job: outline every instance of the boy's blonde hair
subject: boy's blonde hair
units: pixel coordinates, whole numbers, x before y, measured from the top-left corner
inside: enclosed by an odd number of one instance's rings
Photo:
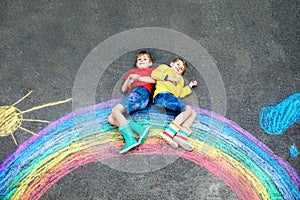
[[[139,56],[143,55],[147,55],[150,61],[153,62],[152,56],[150,52],[146,51],[140,51],[136,56],[136,60],[137,60]]]

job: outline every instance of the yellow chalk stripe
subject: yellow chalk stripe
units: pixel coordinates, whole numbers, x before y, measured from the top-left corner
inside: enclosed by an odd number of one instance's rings
[[[158,129],[150,129],[149,135],[150,137],[154,137],[161,138],[160,135],[160,133],[164,130]]]
[[[51,122],[47,120],[43,120],[31,119],[23,119],[23,121],[34,122],[48,123],[49,123]]]
[[[57,164],[71,154],[82,150],[85,148],[82,144],[81,142],[76,142],[71,144],[71,145],[59,150],[56,152],[50,155],[46,158],[33,169],[32,170],[18,185],[18,189],[11,198],[12,199],[19,199],[23,194],[26,190],[29,184],[35,179],[39,178],[39,177]]]
[[[120,141],[122,138],[119,133],[113,132],[104,132],[106,133],[97,134],[90,136],[81,140],[81,141],[86,148],[87,149],[94,146],[107,143],[116,141]]]
[[[25,131],[34,135],[35,135],[37,134],[23,127],[19,127],[20,129]]]
[[[14,106],[19,103],[32,93],[32,91],[31,91],[28,93],[16,102],[11,106]]]
[[[72,100],[72,98],[70,98],[65,100],[53,102],[52,103],[48,103],[43,105],[37,106],[27,110],[21,112],[24,113],[25,113],[40,109],[47,107],[54,106],[60,104],[62,104],[68,102]]]
[[[196,146],[194,147],[202,152],[200,153],[205,153],[202,148],[198,148],[201,147],[206,146],[208,147],[205,149],[210,149],[209,154],[205,155],[211,158],[212,158],[220,160],[220,158],[224,159],[227,163],[240,171],[246,178],[248,180],[251,182],[258,194],[259,193],[263,198],[264,199],[270,199],[270,197],[265,187],[258,177],[247,168],[243,167],[243,165],[238,161],[229,155],[223,152],[219,149],[213,146],[211,146],[207,144],[203,144],[203,142],[196,140],[192,143]]]
[[[16,145],[18,145],[17,141],[16,140],[14,135],[13,134],[12,132],[11,135]]]
[[[64,159],[69,155],[86,149],[96,145],[104,143],[100,138],[111,138],[110,133],[114,136],[114,132],[107,132],[104,134],[99,134],[96,137],[93,135],[87,138],[86,139],[84,143],[82,140],[75,142],[70,145],[65,147],[50,155],[46,158],[33,169],[31,171],[18,185],[19,187],[12,197],[12,199],[17,199],[21,197],[26,190],[28,186],[33,180],[38,178],[60,162]],[[93,142],[91,143],[87,143],[87,142],[90,138]],[[109,140],[105,140],[106,143]]]

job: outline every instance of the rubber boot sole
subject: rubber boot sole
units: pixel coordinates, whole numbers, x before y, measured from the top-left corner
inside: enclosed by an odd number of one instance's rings
[[[119,153],[119,154],[123,154],[134,148],[140,144],[137,142],[127,147],[122,149]]]
[[[185,140],[179,137],[175,136],[174,139],[174,141],[178,143],[182,148],[188,151],[192,151],[194,148],[194,146],[193,145],[189,143]]]
[[[138,142],[139,144],[143,144],[146,140],[147,136],[148,136],[150,131],[150,127],[147,126],[144,131],[140,137]]]
[[[177,148],[178,146],[178,144],[172,139],[168,136],[162,133],[161,132],[160,136],[169,143],[172,147]]]

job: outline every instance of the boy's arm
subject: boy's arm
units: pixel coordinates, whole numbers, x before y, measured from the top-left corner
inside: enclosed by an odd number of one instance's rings
[[[124,94],[127,90],[128,90],[130,86],[134,81],[138,79],[139,76],[136,74],[132,74],[128,76],[128,77],[124,82],[122,86],[122,89],[121,89]]]
[[[191,88],[189,86],[185,86],[184,88],[183,86],[183,89],[179,96],[179,98],[183,98],[191,94],[192,92]]]
[[[138,80],[142,82],[153,83],[155,83],[155,80],[148,76],[142,76],[138,77]]]
[[[191,81],[188,86],[183,87],[183,89],[179,97],[182,98],[183,98],[192,93],[192,89],[191,88],[195,86],[197,86],[197,81]]]
[[[152,71],[151,75],[151,79],[152,78],[155,80],[165,80],[166,76],[167,76],[166,71],[170,68],[166,65],[160,65],[160,66],[156,68],[156,69]]]
[[[125,80],[123,84],[121,89],[124,94],[129,88],[129,78]]]

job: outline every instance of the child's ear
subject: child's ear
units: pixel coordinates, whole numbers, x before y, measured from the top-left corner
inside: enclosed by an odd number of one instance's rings
[[[171,66],[175,63],[171,62],[170,65]]]

